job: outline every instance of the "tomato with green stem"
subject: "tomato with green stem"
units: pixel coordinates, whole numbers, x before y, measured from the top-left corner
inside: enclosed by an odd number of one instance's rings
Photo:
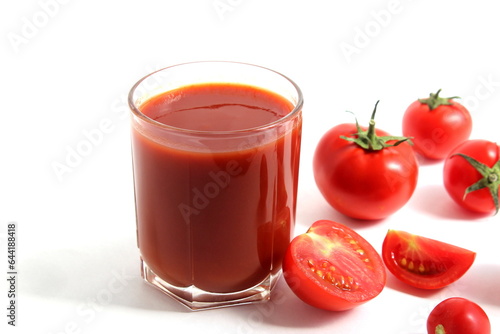
[[[317,308],[334,311],[342,311],[354,308],[374,298],[382,292],[386,282],[386,272],[381,257],[369,242],[353,230],[343,224],[326,220],[321,220],[314,223],[307,232],[294,238],[287,249],[283,262],[283,271],[285,280],[295,294],[306,303]]]
[[[441,160],[445,159],[451,150],[459,144],[469,138],[472,130],[472,119],[468,110],[461,104],[455,101],[456,97],[448,97],[444,98],[439,96],[440,90],[435,93],[431,93],[429,98],[416,100],[407,108],[403,116],[402,127],[404,136],[411,136],[414,143],[413,147],[416,152],[425,157],[431,159]]]
[[[416,187],[418,176],[418,165],[413,151],[410,145],[410,138],[391,136],[386,132],[375,128],[375,114],[377,107],[378,101],[373,111],[368,128],[359,126],[358,122],[337,125],[324,134],[316,148],[313,160],[313,170],[316,183],[323,196],[332,207],[344,215],[357,219],[368,220],[377,220],[385,218],[398,210],[406,204],[411,197]]]
[[[456,147],[445,160],[443,174],[444,185],[451,198],[462,207],[471,211],[488,214],[498,213],[500,206],[498,196],[500,184],[500,146],[490,141],[479,139],[465,141]]]
[[[418,288],[425,289],[438,289],[446,286],[456,281],[466,273],[472,265],[476,257],[476,253],[466,249],[440,241],[416,235],[403,231],[389,230],[383,242],[382,251],[382,257],[385,264],[388,269],[396,278],[405,283]]]
[[[427,330],[428,334],[491,334],[491,325],[488,317],[485,311],[477,304],[467,299],[459,297],[454,297],[443,300],[430,313],[427,320]]]

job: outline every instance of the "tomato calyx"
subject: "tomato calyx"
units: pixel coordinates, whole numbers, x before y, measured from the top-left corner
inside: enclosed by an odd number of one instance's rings
[[[370,121],[368,129],[364,132],[360,127],[356,118],[356,125],[357,133],[353,134],[357,137],[339,136],[343,139],[356,144],[362,148],[369,151],[378,151],[388,147],[392,147],[397,146],[402,143],[407,141],[408,143],[412,144],[411,137],[389,136],[377,136],[375,132],[375,120],[374,120],[377,108],[379,101],[376,102]],[[387,143],[390,141],[397,141],[393,143]]]
[[[488,188],[493,200],[496,209],[495,216],[499,211],[500,207],[498,195],[499,191],[500,183],[500,159],[496,162],[492,168],[491,168],[484,164],[471,157],[461,153],[456,153],[451,156],[461,156],[475,169],[482,175],[482,178],[475,183],[471,185],[466,189],[463,198],[464,200],[468,194],[479,189]]]
[[[456,96],[450,97],[442,98],[444,97],[439,97],[439,92],[440,94],[441,90],[440,88],[436,93],[430,93],[429,98],[423,99],[418,99],[419,103],[425,104],[429,106],[429,110],[431,111],[442,105],[452,105],[452,100],[460,97]]]

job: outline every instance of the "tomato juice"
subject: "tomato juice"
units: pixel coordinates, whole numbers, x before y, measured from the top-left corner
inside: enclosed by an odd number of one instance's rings
[[[301,118],[300,111],[292,117],[294,106],[287,98],[267,90],[248,85],[228,83],[201,83],[170,90],[147,99],[137,107],[142,115],[133,117],[132,140],[138,243],[142,260],[152,272],[170,285],[181,288],[194,286],[204,291],[216,293],[228,293],[251,288],[280,270],[283,256],[293,233],[301,133]]]

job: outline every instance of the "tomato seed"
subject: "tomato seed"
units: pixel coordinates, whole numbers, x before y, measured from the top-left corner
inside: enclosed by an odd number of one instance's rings
[[[409,271],[419,274],[431,275],[440,273],[446,270],[447,267],[446,263],[439,263],[432,261],[425,261],[408,259],[403,257],[398,262],[401,267],[406,269]]]
[[[336,287],[337,288],[346,291],[351,291],[359,288],[359,284],[355,281],[353,277],[349,276],[346,277],[342,275],[334,276],[333,272],[336,271],[335,265],[334,267],[329,260],[321,260],[320,268],[316,265],[314,259],[308,259],[307,262],[308,267],[320,278]],[[368,257],[362,261],[369,262]]]
[[[335,282],[335,279],[332,274],[333,273],[328,272],[326,276],[324,278],[326,281],[332,284],[336,283]]]
[[[414,269],[414,262],[412,261],[410,261],[408,265],[408,269],[411,271],[415,270]]]

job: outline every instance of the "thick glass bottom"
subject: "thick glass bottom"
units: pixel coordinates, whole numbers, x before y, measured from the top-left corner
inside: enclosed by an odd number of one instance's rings
[[[194,311],[199,310],[219,308],[247,304],[264,302],[269,300],[271,292],[277,281],[282,271],[275,274],[270,274],[260,283],[248,289],[240,291],[228,293],[220,293],[208,292],[200,289],[195,286],[179,287],[173,285],[165,281],[156,275],[141,258],[142,277],[145,281],[190,309]]]

